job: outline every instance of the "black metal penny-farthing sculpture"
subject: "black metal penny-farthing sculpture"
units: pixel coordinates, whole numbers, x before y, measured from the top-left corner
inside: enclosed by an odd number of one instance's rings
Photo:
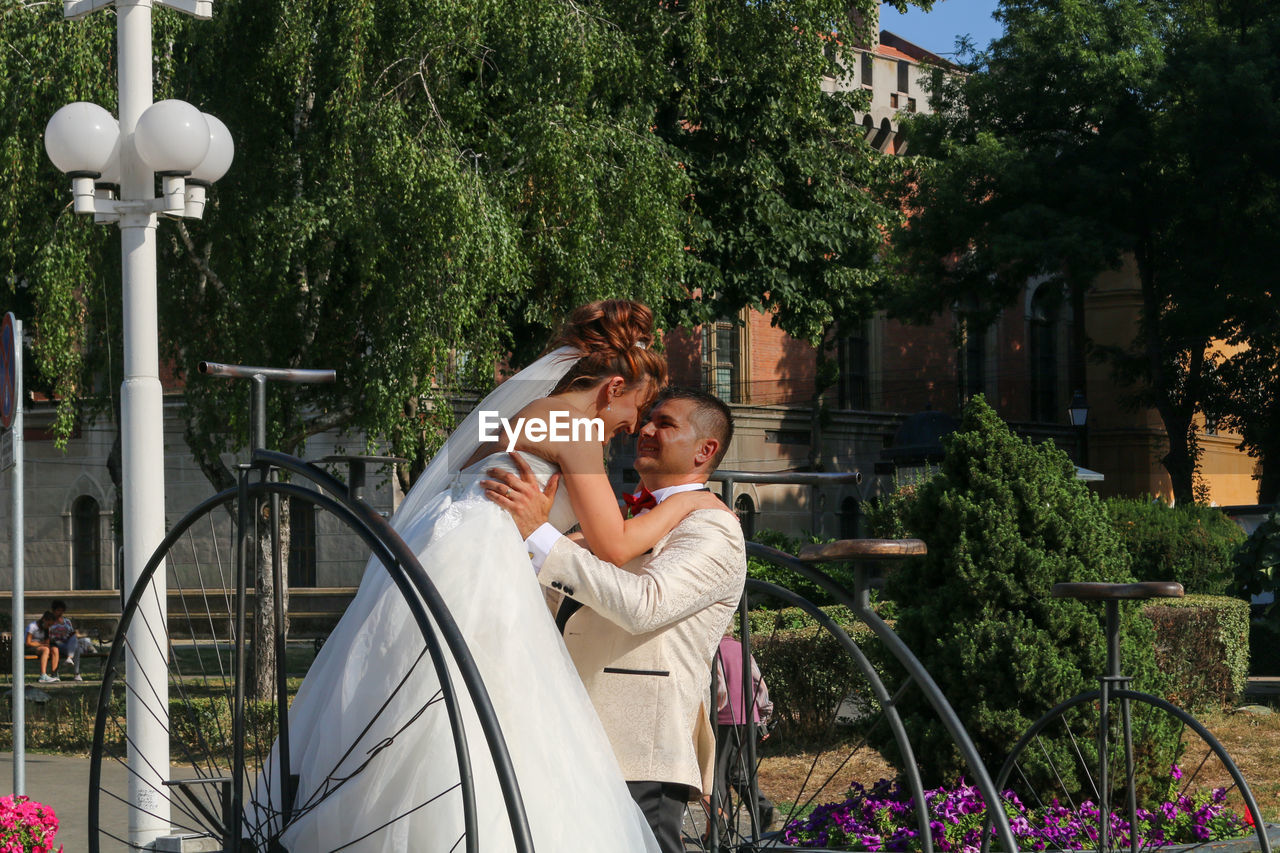
[[[792,840],[793,831],[821,806],[845,800],[852,780],[895,776],[904,794],[917,804],[927,802],[914,750],[897,708],[906,691],[921,691],[967,768],[967,776],[987,802],[998,802],[997,790],[961,720],[917,657],[877,613],[870,599],[870,569],[873,562],[909,559],[927,553],[922,540],[851,539],[807,546],[796,556],[748,541],[747,555],[784,570],[843,609],[852,619],[844,624],[800,592],[750,577],[732,631],[741,642],[741,673],[750,672],[753,654],[763,670],[771,657],[775,673],[782,659],[796,685],[806,681],[810,704],[782,722],[779,738],[762,743],[754,714],[743,713],[743,725],[720,727],[720,780],[705,818],[697,808],[686,822],[686,847],[717,853],[796,850],[845,851],[880,849],[854,833],[833,832],[818,839]],[[939,849],[928,809],[915,808],[915,847],[927,853]],[[989,830],[997,849],[1013,851],[1018,847],[1004,814],[996,812]],[[828,563],[853,563],[853,582],[849,589],[819,567]],[[751,679],[741,677],[741,709],[759,705]],[[774,766],[766,779],[765,760]]]
[[[348,835],[325,840],[330,851],[374,843],[412,813],[435,808],[462,812],[462,831],[454,850],[484,851],[484,839],[506,834],[520,853],[534,850],[527,820],[505,741],[476,665],[453,618],[411,549],[363,496],[367,467],[395,461],[385,457],[329,457],[323,462],[347,464],[346,484],[313,463],[265,449],[266,382],[334,382],[334,371],[259,368],[205,362],[199,368],[204,374],[252,381],[254,448],[249,463],[239,467],[237,485],[205,500],[172,525],[127,599],[104,671],[94,729],[89,796],[90,851],[137,849],[254,853],[286,850],[283,837],[358,774],[378,774],[378,754],[395,749],[395,739],[415,726],[447,724],[455,748],[456,766],[423,768],[438,784],[423,800],[398,814],[381,815],[368,826],[344,827]],[[282,557],[281,505],[314,517],[317,562],[371,560],[367,571],[385,571],[407,606],[421,636],[408,643],[401,679],[352,743],[343,745],[339,766],[310,771],[316,778],[301,780],[290,773],[289,680],[283,592],[287,568]],[[126,693],[147,701],[167,696],[167,711],[152,711],[168,733],[171,761],[140,774],[125,715]],[[508,826],[478,826],[472,760],[492,762],[505,803]],[[132,813],[160,802],[172,829],[163,839],[131,840],[123,829]],[[248,657],[265,644],[274,652],[273,690],[254,697],[254,668]],[[439,691],[408,708],[394,699],[413,678],[433,674]],[[165,660],[165,671],[124,673],[137,652]],[[255,570],[271,574],[273,601],[251,601]],[[255,607],[273,608],[272,636],[255,636]],[[159,601],[150,580],[160,571],[167,580],[167,601]],[[470,754],[468,739],[487,748],[483,758]],[[464,715],[478,722],[479,732],[464,730]]]

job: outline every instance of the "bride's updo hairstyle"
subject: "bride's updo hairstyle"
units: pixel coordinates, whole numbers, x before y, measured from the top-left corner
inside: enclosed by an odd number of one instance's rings
[[[653,313],[647,306],[631,300],[605,300],[590,303],[575,309],[568,317],[552,347],[570,346],[583,354],[553,390],[553,394],[586,387],[613,376],[622,376],[630,387],[647,379],[652,382],[654,393],[666,383],[666,361],[651,349],[653,341]]]

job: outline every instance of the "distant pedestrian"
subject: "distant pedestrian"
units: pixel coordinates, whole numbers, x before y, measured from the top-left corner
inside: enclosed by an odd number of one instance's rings
[[[751,800],[750,779],[756,769],[745,766],[749,752],[745,749],[749,730],[748,719],[755,721],[761,741],[768,736],[767,728],[774,709],[767,687],[754,656],[750,657],[751,695],[745,698],[742,642],[727,633],[722,639],[716,656],[718,729],[715,784],[722,803],[731,787],[745,801]],[[756,813],[762,830],[770,827],[774,816],[774,805],[757,785]],[[748,718],[746,704],[750,701],[750,718]]]
[[[25,637],[25,645],[29,653],[34,653],[39,657],[41,674],[38,680],[42,683],[56,682],[60,680],[56,675],[60,653],[59,648],[50,642],[49,630],[55,622],[52,612],[46,611],[39,619],[28,624]],[[55,675],[49,675],[50,664]]]
[[[80,671],[80,660],[79,639],[71,620],[65,616],[66,604],[61,600],[55,600],[51,603],[50,612],[55,620],[48,632],[51,644],[61,652],[64,663],[71,663],[74,667],[74,681],[83,681]],[[58,665],[55,663],[55,672]]]

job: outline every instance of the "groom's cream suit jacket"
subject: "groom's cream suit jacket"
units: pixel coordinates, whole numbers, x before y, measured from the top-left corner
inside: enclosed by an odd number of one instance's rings
[[[611,742],[626,780],[680,783],[690,786],[691,799],[711,790],[715,743],[708,710],[712,658],[742,596],[746,574],[745,542],[738,519],[726,510],[710,509],[690,513],[647,554],[619,568],[602,561],[569,539],[561,538],[549,552],[540,569],[539,580],[547,590],[572,597],[584,605],[566,623],[563,637]],[[560,596],[547,596],[554,609]]]

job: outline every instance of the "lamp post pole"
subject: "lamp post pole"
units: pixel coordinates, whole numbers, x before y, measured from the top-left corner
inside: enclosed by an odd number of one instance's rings
[[[121,393],[121,412],[124,593],[130,594],[139,583],[149,558],[163,539],[165,526],[163,397],[159,371],[156,229],[160,212],[171,217],[201,218],[208,186],[226,173],[235,149],[225,124],[179,100],[153,104],[152,7],[165,6],[201,19],[212,17],[212,0],[63,0],[64,17],[75,18],[115,5],[117,23],[118,119],[96,104],[77,102],[60,108],[46,126],[45,147],[55,165],[71,177],[75,212],[94,215],[96,223],[117,223],[121,236],[124,372]],[[154,573],[126,639],[128,658],[125,672],[129,783],[129,846],[148,850],[156,839],[171,833],[169,797],[164,784],[170,776],[167,644],[146,627],[166,624],[167,594],[166,566],[160,565]],[[154,194],[157,173],[163,178],[162,196]]]
[[[149,557],[164,536],[164,474],[162,389],[159,377],[156,245],[157,214],[154,210],[124,208],[120,218],[123,307],[124,373],[121,394],[124,577],[128,591],[135,587]],[[170,805],[163,783],[169,776],[167,664],[160,644],[146,639],[146,625],[164,625],[168,586],[163,566],[153,576],[151,593],[145,597],[147,612],[132,620],[128,647],[133,659],[126,668],[129,787],[130,843],[141,846],[170,831]],[[155,175],[135,151],[134,134],[140,117],[152,103],[152,10],[150,0],[116,0],[117,20],[121,201],[149,200],[154,197]]]

